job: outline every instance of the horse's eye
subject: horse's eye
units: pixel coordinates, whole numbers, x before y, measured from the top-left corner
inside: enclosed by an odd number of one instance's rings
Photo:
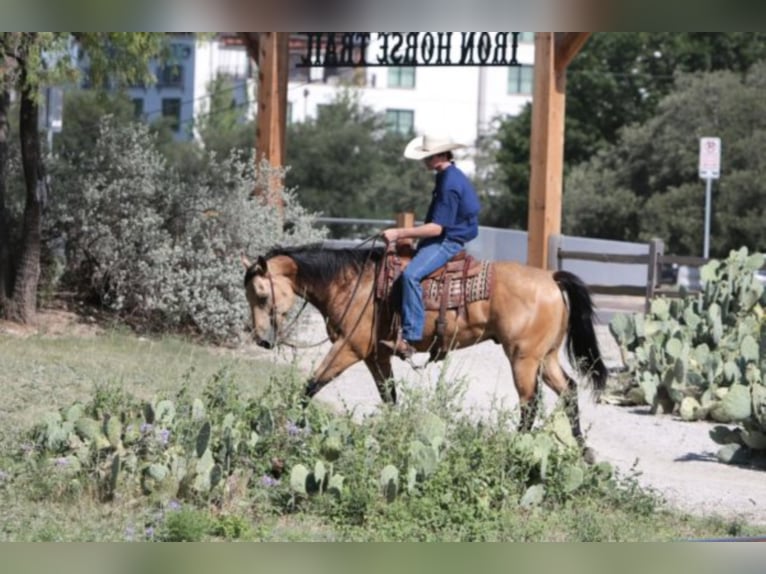
[[[257,296],[256,295],[255,300],[256,305],[261,306],[265,306],[268,301],[268,297],[266,296]]]

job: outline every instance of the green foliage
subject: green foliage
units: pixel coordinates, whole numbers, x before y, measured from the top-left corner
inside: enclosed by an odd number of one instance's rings
[[[677,76],[673,91],[659,102],[653,117],[642,124],[624,128],[619,141],[574,170],[567,179],[564,200],[564,228],[567,233],[630,240],[646,240],[652,237],[662,237],[669,252],[681,254],[697,254],[702,243],[704,215],[704,184],[700,182],[697,172],[699,137],[714,133],[723,140],[722,167],[723,177],[715,183],[714,205],[711,238],[711,252],[723,255],[743,244],[760,251],[766,248],[766,236],[762,227],[764,189],[762,183],[763,159],[751,150],[763,146],[766,130],[763,118],[766,111],[761,93],[766,73],[766,65],[757,64],[747,73],[719,72]]]
[[[245,117],[246,108],[236,108],[232,94],[233,84],[227,77],[218,75],[208,86],[209,102],[207,109],[197,117],[196,127],[199,132],[204,148],[220,157],[226,157],[236,150],[244,160],[249,157],[255,145],[255,125],[253,121],[247,121]]]
[[[585,466],[562,413],[557,413],[533,434],[519,434],[508,430],[514,414],[499,410],[493,419],[478,424],[446,402],[448,395],[413,393],[405,407],[384,411],[360,424],[346,415],[331,414],[312,403],[304,412],[297,400],[303,386],[294,379],[276,379],[258,400],[242,400],[229,373],[221,372],[200,391],[185,385],[173,398],[157,398],[147,403],[134,400],[115,387],[104,387],[93,400],[49,414],[30,433],[34,446],[18,453],[9,469],[9,487],[52,504],[69,501],[140,505],[147,508],[141,532],[130,526],[132,538],[162,541],[201,541],[217,536],[229,540],[253,537],[252,521],[267,521],[274,517],[316,516],[341,539],[418,540],[507,540],[522,536],[508,518],[519,513],[545,513],[590,499],[625,504],[639,495],[629,495],[608,465]],[[100,412],[104,416],[98,423],[103,430],[113,418],[121,422],[119,441],[98,447],[94,438],[69,430],[65,442],[47,444],[47,429],[94,417]],[[427,466],[411,452],[414,443],[429,453]]]
[[[481,137],[477,143],[476,169],[475,184],[478,192],[482,194],[483,201],[480,219],[483,225],[521,229],[527,229],[530,172],[529,168],[531,120],[531,106],[527,105],[518,116],[505,118],[496,118],[494,122],[495,130],[489,135]]]
[[[208,512],[188,507],[167,512],[164,520],[159,528],[155,533],[156,540],[163,542],[200,542],[214,529],[224,535],[242,533],[236,523],[227,524],[226,522],[215,524]]]
[[[268,190],[282,173],[264,164],[256,175],[254,163],[235,158],[210,158],[200,175],[182,185],[177,173],[169,169],[146,125],[120,124],[108,117],[102,121],[94,149],[82,151],[75,163],[59,164],[57,198],[49,217],[50,234],[64,234],[67,244],[67,270],[64,279],[70,285],[126,317],[165,329],[192,328],[209,339],[222,341],[239,336],[246,316],[246,304],[241,287],[240,252],[259,253],[276,244],[304,243],[321,237],[321,233],[312,229],[312,216],[296,202],[292,191],[284,191],[284,214],[252,197],[251,191],[259,185]]]
[[[564,232],[583,236],[633,240],[651,236],[662,237],[673,253],[697,253],[701,244],[702,191],[696,173],[699,136],[715,134],[723,139],[726,178],[721,180],[721,192],[743,164],[728,154],[760,149],[759,134],[763,113],[755,91],[744,101],[737,80],[720,90],[715,86],[726,70],[731,78],[739,80],[766,55],[763,33],[593,33],[568,68],[566,110]],[[531,105],[514,117],[497,118],[496,128],[480,147],[477,159],[477,189],[488,194],[482,221],[490,225],[526,229],[529,182],[529,141],[531,125]],[[715,254],[723,254],[742,244],[764,250],[757,224],[763,216],[755,206],[765,203],[758,198],[760,176],[744,178],[750,185],[738,185],[734,193],[715,207],[734,211],[729,228],[713,234]],[[671,204],[649,206],[651,213],[644,211],[643,204],[650,195],[660,197],[687,183],[696,190],[694,201],[678,199]],[[689,92],[689,80],[675,80],[685,74],[698,79],[699,89]],[[737,218],[747,217],[747,237],[735,229]],[[670,95],[689,93],[680,99]],[[754,161],[749,164],[757,174]],[[729,232],[738,234],[728,240]]]
[[[741,425],[737,433],[730,433],[717,426],[710,438],[727,447],[718,454],[723,462],[742,462],[754,455],[761,456],[766,448],[766,387],[764,377],[766,370],[766,320],[764,314],[766,291],[753,274],[764,262],[763,254],[750,254],[744,247],[723,261],[712,260],[700,270],[705,289],[697,295],[688,295],[680,300],[655,299],[647,315],[616,316],[610,324],[610,329],[621,348],[628,371],[625,377],[635,382],[623,389],[615,400],[619,403],[651,403],[653,412],[677,412],[684,421],[708,419]]]
[[[88,72],[91,84],[97,88],[110,84],[120,86],[142,83],[151,83],[153,79],[147,64],[151,58],[162,55],[166,40],[166,34],[143,32],[87,32],[85,33],[74,33],[74,38],[86,55]],[[69,35],[73,33],[61,33]]]
[[[324,216],[389,219],[397,212],[412,211],[423,217],[430,198],[432,177],[419,162],[405,159],[402,155],[408,137],[386,130],[384,117],[362,104],[354,93],[349,91],[340,94],[336,100],[321,109],[316,119],[290,125],[288,131],[287,163],[290,167],[286,177],[288,185],[296,188],[302,204],[309,210],[321,212]]]
[[[65,92],[63,114],[65,119],[62,131],[54,136],[54,153],[63,160],[73,162],[78,161],[80,157],[95,154],[97,141],[93,134],[99,134],[101,121],[106,116],[112,116],[114,124],[125,125],[135,120],[133,104],[125,93],[109,93],[87,90],[71,90]]]

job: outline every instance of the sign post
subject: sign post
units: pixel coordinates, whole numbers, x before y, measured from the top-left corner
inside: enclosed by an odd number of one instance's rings
[[[710,223],[712,184],[712,180],[720,178],[721,138],[701,138],[700,143],[699,166],[699,177],[706,180],[705,211],[704,245],[703,258],[709,258]]]

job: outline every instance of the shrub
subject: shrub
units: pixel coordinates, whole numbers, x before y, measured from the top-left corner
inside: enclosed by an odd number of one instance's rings
[[[284,212],[266,205],[251,193],[258,187],[277,194],[275,186],[284,179],[284,171],[262,163],[257,173],[253,161],[208,156],[203,176],[185,185],[167,166],[148,127],[141,124],[117,125],[107,117],[101,123],[94,153],[81,155],[74,163],[60,163],[55,167],[57,197],[51,206],[48,234],[66,238],[67,267],[65,279],[77,290],[131,320],[164,330],[190,327],[211,340],[224,341],[238,336],[245,322],[246,304],[241,283],[242,273],[239,253],[257,254],[276,244],[290,245],[318,240],[322,234],[312,228],[313,216],[299,205],[292,190],[283,191]]]

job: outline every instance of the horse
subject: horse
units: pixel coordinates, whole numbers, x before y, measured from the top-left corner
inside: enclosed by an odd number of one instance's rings
[[[490,339],[501,346],[510,363],[521,410],[518,431],[530,431],[537,414],[538,376],[562,399],[574,436],[585,450],[580,424],[576,381],[564,371],[558,354],[564,345],[574,368],[589,381],[596,394],[605,388],[607,374],[594,329],[594,306],[587,287],[579,277],[567,271],[548,271],[509,261],[495,261],[490,279],[489,298],[468,303],[463,314],[448,312],[445,329],[452,349],[464,348]],[[304,400],[308,401],[330,382],[355,363],[363,360],[371,373],[382,401],[394,404],[397,398],[392,379],[392,350],[380,342],[395,337],[394,306],[375,299],[376,280],[386,252],[379,247],[328,249],[318,244],[293,247],[277,247],[251,261],[242,254],[246,297],[250,308],[253,338],[260,347],[271,349],[280,343],[289,313],[299,297],[314,306],[324,318],[332,346],[306,384]],[[435,338],[436,311],[427,311],[423,340],[413,345],[417,351],[428,352]]]

